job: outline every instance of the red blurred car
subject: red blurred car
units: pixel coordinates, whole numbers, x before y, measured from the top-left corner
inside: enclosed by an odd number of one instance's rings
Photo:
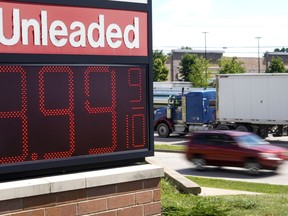
[[[284,148],[272,145],[258,136],[248,132],[218,130],[210,130],[206,131],[194,132],[186,148],[186,157],[189,161],[193,162],[197,170],[201,170],[205,169],[206,165],[219,166],[244,167],[249,174],[259,174],[261,169],[276,170],[283,161],[288,159],[288,150]]]

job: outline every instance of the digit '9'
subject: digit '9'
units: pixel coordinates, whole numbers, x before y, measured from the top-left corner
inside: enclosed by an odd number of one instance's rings
[[[67,151],[46,153],[44,156],[45,159],[69,157],[71,157],[75,150],[75,127],[74,108],[74,104],[73,71],[69,68],[71,67],[63,66],[45,66],[43,67],[42,67],[39,73],[39,84],[40,112],[45,116],[69,116],[69,137],[70,141],[68,150]],[[45,108],[45,78],[44,74],[47,73],[57,73],[55,74],[64,73],[68,73],[68,97],[69,104],[67,108],[59,109],[49,109]]]
[[[85,102],[85,108],[90,114],[94,114],[111,113],[112,117],[111,128],[112,126],[112,145],[108,147],[98,148],[93,148],[89,150],[89,154],[98,154],[112,152],[116,149],[117,145],[117,122],[116,101],[116,74],[114,70],[109,71],[109,67],[93,66],[92,67],[88,67],[86,71],[85,72],[84,78],[85,94],[87,98]],[[94,96],[90,94],[90,74],[93,73],[103,73],[108,74],[106,75],[110,77],[111,83],[111,94],[112,92],[111,101],[111,106],[93,107],[91,105],[89,98],[93,97]]]

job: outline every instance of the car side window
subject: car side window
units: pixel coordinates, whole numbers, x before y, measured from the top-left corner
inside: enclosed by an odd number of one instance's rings
[[[220,146],[229,145],[227,144],[232,145],[233,141],[233,140],[230,136],[223,134],[209,134],[205,133],[207,134],[198,134],[194,137],[194,141],[195,139],[197,143],[201,144],[210,145]]]
[[[216,138],[217,139],[217,137],[216,137],[212,134],[208,134],[204,133],[206,134],[198,134],[193,138],[195,139],[197,143],[201,144],[208,145],[214,144]]]
[[[193,138],[195,139],[197,143],[202,144],[206,144],[207,143],[207,139],[206,135],[198,134]]]
[[[220,137],[219,141],[221,142],[220,145],[224,147],[231,148],[229,147],[233,147],[236,145],[234,145],[235,143],[232,137],[230,136],[225,134],[221,134]]]
[[[217,134],[207,134],[206,137],[206,142],[210,145],[218,145],[219,137],[219,135]]]

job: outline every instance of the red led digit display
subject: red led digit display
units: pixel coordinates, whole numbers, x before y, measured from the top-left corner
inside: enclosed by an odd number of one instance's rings
[[[85,107],[88,113],[92,115],[94,114],[98,115],[105,114],[111,114],[111,121],[106,122],[102,122],[107,125],[111,125],[111,131],[112,145],[108,147],[92,148],[89,150],[89,154],[97,154],[102,153],[113,152],[117,146],[117,123],[116,100],[117,99],[116,92],[116,83],[115,70],[109,70],[109,67],[88,67],[86,71],[85,72],[85,93],[87,97],[87,99],[85,102]],[[93,83],[93,80],[90,80],[90,73],[105,73],[106,77],[110,77],[110,81],[108,78],[108,86],[111,86],[110,93],[111,91],[111,105],[107,106],[91,107],[90,100],[90,99],[94,98],[94,101],[97,97],[97,91],[93,96],[90,92],[90,84],[92,87]],[[96,76],[95,79],[97,79]]]
[[[0,122],[2,122],[0,127],[1,147],[1,154],[0,163],[9,163],[22,162],[27,160],[28,152],[28,131],[27,108],[27,89],[26,84],[27,74],[22,67],[16,66],[1,66],[0,69],[0,96],[2,103],[0,103]],[[16,127],[20,131],[15,132]]]
[[[102,65],[84,66],[26,66],[0,66],[0,142],[1,146],[0,157],[1,164],[5,164],[29,161],[36,161],[94,155],[133,150],[148,149],[148,142],[146,134],[148,129],[148,120],[146,79],[147,71],[146,67]]]
[[[68,67],[57,67],[42,67],[39,73],[39,97],[40,101],[39,103],[40,107],[40,111],[45,117],[54,116],[68,116],[69,120],[69,146],[67,151],[62,151],[50,153],[45,153],[44,158],[46,159],[66,157],[71,157],[75,150],[75,135],[74,100],[73,77],[73,71]],[[45,74],[48,75],[47,73],[55,73],[57,78],[57,74],[62,73],[68,73],[68,85],[60,86],[65,89],[65,87],[68,89],[68,104],[67,108],[63,109],[52,109],[46,108],[45,103],[45,89],[47,93],[47,91],[56,87],[53,81],[48,82],[46,79],[45,83]],[[37,153],[34,153],[32,159],[37,159]],[[56,94],[49,97],[55,97]],[[50,88],[46,86],[50,84]]]

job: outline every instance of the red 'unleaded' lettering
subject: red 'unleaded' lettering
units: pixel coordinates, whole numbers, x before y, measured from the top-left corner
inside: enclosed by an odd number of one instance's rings
[[[148,38],[147,32],[147,13],[141,12],[118,10],[90,8],[72,7],[30,4],[20,4],[1,1],[0,8],[0,45],[1,53],[17,53],[50,54],[106,55],[139,56],[148,56],[147,42]]]

